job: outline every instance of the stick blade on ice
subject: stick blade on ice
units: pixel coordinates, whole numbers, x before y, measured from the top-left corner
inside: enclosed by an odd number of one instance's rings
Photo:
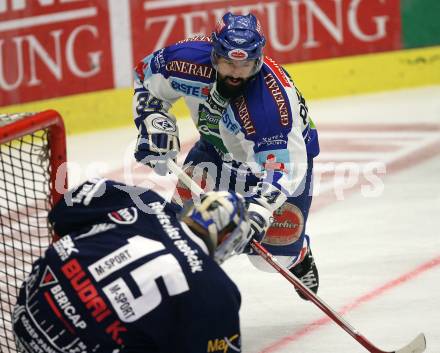
[[[395,351],[394,353],[421,353],[425,351],[426,347],[426,341],[425,337],[423,333],[420,333],[414,340],[404,347],[400,349]]]

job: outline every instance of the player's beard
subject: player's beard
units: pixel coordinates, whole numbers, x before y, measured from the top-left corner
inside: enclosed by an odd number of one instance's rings
[[[240,82],[238,85],[232,85],[227,82],[227,80],[233,78],[229,76],[222,77],[218,76],[217,79],[217,89],[220,94],[225,98],[228,99],[234,99],[238,97],[243,94],[247,83],[248,79],[239,78]]]

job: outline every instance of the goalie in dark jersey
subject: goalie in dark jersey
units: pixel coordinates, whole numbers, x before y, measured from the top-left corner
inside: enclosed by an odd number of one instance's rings
[[[193,353],[210,351],[221,343],[223,352],[241,352],[240,343],[239,310],[241,301],[239,290],[218,265],[234,254],[239,254],[248,243],[251,237],[244,200],[240,195],[229,192],[209,192],[183,209],[166,201],[151,190],[142,189],[103,179],[97,179],[85,183],[73,191],[67,193],[49,214],[49,219],[60,239],[52,244],[35,264],[21,289],[13,315],[14,331],[19,352],[112,353],[182,352]]]

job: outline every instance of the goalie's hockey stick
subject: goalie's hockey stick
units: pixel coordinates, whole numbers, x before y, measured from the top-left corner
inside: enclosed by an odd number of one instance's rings
[[[290,283],[319,308],[329,317],[342,328],[371,353],[420,353],[425,351],[426,347],[426,340],[424,334],[421,333],[407,345],[398,350],[390,351],[385,351],[381,350],[368,340],[320,298],[312,292],[295,276],[285,267],[279,263],[275,256],[266,250],[259,242],[252,240],[251,246],[262,258],[278,272],[286,278]],[[174,173],[183,184],[190,189],[192,193],[199,195],[203,193],[203,189],[188,176],[173,160],[169,159],[168,164],[169,169]]]

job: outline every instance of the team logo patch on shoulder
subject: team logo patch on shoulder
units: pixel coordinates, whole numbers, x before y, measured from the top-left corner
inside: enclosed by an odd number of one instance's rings
[[[167,118],[157,117],[152,120],[152,124],[156,129],[161,130],[168,132],[175,132],[176,130],[176,124],[168,119]]]
[[[134,207],[129,207],[131,208],[126,208],[118,210],[119,211],[114,211],[108,214],[109,219],[118,224],[126,225],[135,223],[137,221],[138,217],[138,210]]]

